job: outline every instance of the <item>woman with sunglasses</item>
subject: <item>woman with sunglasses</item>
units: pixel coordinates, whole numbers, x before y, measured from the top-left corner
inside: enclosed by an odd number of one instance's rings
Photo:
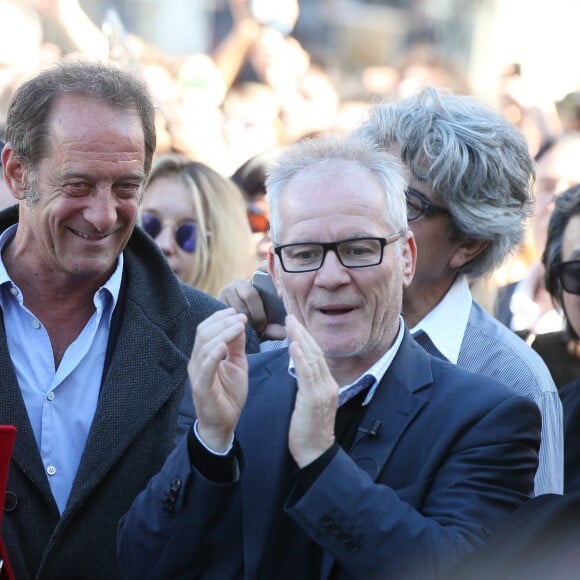
[[[154,164],[146,188],[140,215],[140,223],[144,230],[154,238],[180,280],[216,297],[220,289],[235,278],[248,277],[256,265],[251,256],[250,232],[244,199],[238,187],[228,178],[224,177],[208,166],[174,154],[160,156]]]
[[[580,490],[580,296],[580,185],[576,185],[567,190],[558,197],[549,223],[547,241],[542,259],[545,269],[545,285],[555,303],[562,311],[567,326],[563,332],[539,335],[532,345],[543,357],[554,376],[555,382],[557,376],[563,383],[566,379],[568,384],[560,389],[564,412],[565,458],[564,489],[565,493],[575,489]]]
[[[560,389],[580,376],[580,299],[578,295],[580,280],[578,276],[580,261],[580,247],[574,248],[574,240],[580,232],[580,185],[576,185],[563,192],[556,200],[554,210],[549,222],[546,245],[543,253],[542,260],[545,271],[544,280],[545,286],[555,305],[564,318],[565,327],[563,331],[539,334],[533,338],[532,346],[543,358],[551,372],[557,387]]]

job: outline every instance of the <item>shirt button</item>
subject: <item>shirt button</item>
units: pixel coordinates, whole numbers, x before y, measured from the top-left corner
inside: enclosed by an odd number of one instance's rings
[[[51,391],[47,394],[47,398],[49,401],[53,401],[55,398],[55,393],[52,391]]]
[[[53,466],[48,466],[46,470],[47,474],[50,476],[51,476],[56,474],[56,468]]]
[[[18,289],[16,287],[12,286],[10,289],[11,294],[14,296],[18,296]]]
[[[32,325],[34,329],[38,329],[42,326],[41,325],[39,321],[35,319],[34,321],[33,319]]]

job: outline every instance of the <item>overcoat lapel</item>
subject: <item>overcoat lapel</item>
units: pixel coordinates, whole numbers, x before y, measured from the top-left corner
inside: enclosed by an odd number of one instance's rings
[[[187,359],[163,333],[160,329],[144,317],[139,323],[140,331],[128,333],[121,328],[113,357],[100,393],[98,406],[65,513],[76,509],[122,456],[127,447],[133,443],[142,429],[155,415],[176,390],[182,388],[186,374]],[[134,320],[140,317],[140,312],[131,301],[127,301],[125,309],[126,320]],[[150,347],[152,334],[158,334],[155,352]],[[128,357],[140,358],[133,364],[127,364]],[[132,370],[128,374],[127,366]]]

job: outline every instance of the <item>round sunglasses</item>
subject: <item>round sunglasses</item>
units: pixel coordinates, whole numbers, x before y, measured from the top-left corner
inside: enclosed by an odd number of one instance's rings
[[[580,260],[572,260],[570,261],[561,262],[554,265],[555,270],[562,287],[567,292],[573,294],[580,295]]]
[[[196,251],[197,237],[197,224],[193,221],[186,221],[179,224],[176,228],[174,224],[174,234],[177,245],[184,251],[188,253],[192,253]],[[166,222],[162,222],[155,214],[148,212],[143,212],[141,218],[142,227],[152,238],[156,238],[160,233]]]

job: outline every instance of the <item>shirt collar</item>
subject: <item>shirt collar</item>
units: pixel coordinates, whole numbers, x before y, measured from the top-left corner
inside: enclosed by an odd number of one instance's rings
[[[110,308],[107,309],[108,324],[110,325],[113,312],[117,303],[120,291],[124,261],[123,254],[120,254],[114,271],[108,280],[95,292],[94,299],[94,304],[97,309],[103,309],[107,307],[108,303],[107,296],[111,298]],[[16,287],[5,266],[2,256],[3,250],[7,243],[13,239],[17,228],[17,224],[13,224],[6,229],[0,236],[0,288],[3,284],[8,283],[12,286]],[[0,306],[2,306],[2,294],[0,291]],[[23,293],[18,289],[21,295]]]
[[[402,317],[399,317],[399,329],[395,340],[391,346],[380,359],[375,362],[369,369],[364,372],[354,381],[349,385],[339,386],[339,393],[346,391],[358,382],[364,375],[372,375],[375,380],[362,404],[364,406],[368,405],[371,401],[378,386],[393,360],[399,349],[403,339],[405,327]],[[295,366],[291,356],[288,367],[289,374],[294,378],[296,378]]]
[[[450,361],[456,364],[457,362],[472,306],[472,298],[467,279],[464,275],[459,275],[438,305],[430,311],[415,327],[410,330],[412,334],[420,330],[425,332],[439,351]]]

